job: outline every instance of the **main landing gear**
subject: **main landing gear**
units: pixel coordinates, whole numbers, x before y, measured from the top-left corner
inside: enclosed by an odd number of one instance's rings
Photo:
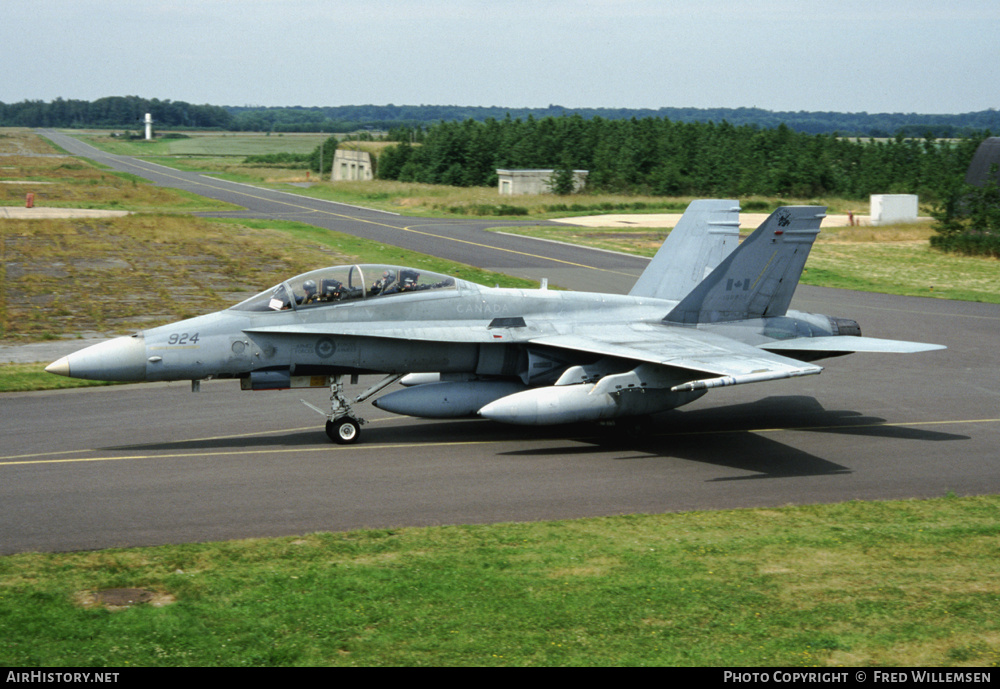
[[[344,374],[334,376],[331,385],[331,412],[327,415],[326,433],[333,442],[340,444],[351,444],[357,442],[360,436],[360,426],[367,422],[363,419],[357,417],[344,393]],[[387,376],[355,398],[354,403],[362,402],[402,378],[404,374],[393,374]],[[357,383],[357,375],[352,375],[352,383]],[[306,404],[320,412],[315,406]]]

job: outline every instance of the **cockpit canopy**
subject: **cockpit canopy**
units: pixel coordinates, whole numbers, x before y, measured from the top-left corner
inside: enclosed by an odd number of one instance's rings
[[[440,274],[405,267],[371,264],[323,268],[297,276],[258,294],[232,307],[237,310],[250,311],[279,311],[292,309],[296,310],[337,303],[431,290],[456,290],[456,279]]]

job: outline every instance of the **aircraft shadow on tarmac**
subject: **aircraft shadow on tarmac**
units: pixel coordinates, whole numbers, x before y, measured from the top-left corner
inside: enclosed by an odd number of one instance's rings
[[[435,421],[398,419],[405,423],[376,423],[366,427],[365,445],[377,444],[391,451],[392,446],[500,442],[540,442],[537,448],[498,451],[496,456],[525,457],[617,454],[615,461],[653,458],[686,460],[738,469],[741,475],[709,479],[715,481],[848,474],[852,469],[768,437],[771,432],[788,431],[927,442],[965,440],[967,436],[889,424],[883,419],[849,410],[827,410],[812,396],[774,396],[747,403],[692,410],[676,410],[657,415],[639,426],[625,424],[604,428],[589,424],[532,427],[513,426],[472,419]],[[106,450],[159,452],[282,449],[323,446],[329,443],[321,427],[310,429],[115,447]],[[329,445],[331,452],[339,446]]]
[[[254,434],[153,443],[144,443],[112,446],[101,448],[106,451],[151,452],[172,452],[225,451],[240,450],[255,451],[267,448],[288,449],[326,445],[332,449],[336,447],[330,442],[321,425],[313,429],[299,429],[292,431],[267,432]]]
[[[843,474],[852,473],[852,469],[783,443],[766,435],[777,430],[917,441],[943,441],[966,440],[967,436],[892,425],[883,419],[847,410],[826,410],[815,398],[803,396],[775,396],[749,403],[689,411],[676,410],[659,415],[643,429],[595,436],[591,428],[586,437],[573,438],[582,443],[560,449],[546,448],[513,451],[505,454],[524,456],[539,454],[613,452],[632,449],[636,454],[616,458],[621,460],[646,459],[653,457],[680,459],[728,467],[753,474],[709,479],[719,481]]]

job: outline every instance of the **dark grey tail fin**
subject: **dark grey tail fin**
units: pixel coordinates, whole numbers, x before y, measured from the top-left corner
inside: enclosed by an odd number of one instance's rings
[[[737,247],[739,239],[739,202],[735,200],[712,200],[693,200],[655,256],[629,292],[629,296],[650,297],[679,301],[688,294]]]
[[[786,313],[812,245],[818,233],[826,208],[821,206],[787,206],[777,210],[663,319],[669,322],[695,324],[780,316]]]

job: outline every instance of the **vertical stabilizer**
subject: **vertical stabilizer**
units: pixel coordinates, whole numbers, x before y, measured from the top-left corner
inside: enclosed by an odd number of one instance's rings
[[[700,283],[737,247],[739,239],[739,202],[735,200],[694,200],[688,207],[680,220],[670,233],[657,253],[630,291],[630,296],[649,297],[679,301]]]
[[[667,322],[696,324],[781,316],[786,313],[810,250],[825,215],[825,206],[787,206],[777,210],[664,318]]]

